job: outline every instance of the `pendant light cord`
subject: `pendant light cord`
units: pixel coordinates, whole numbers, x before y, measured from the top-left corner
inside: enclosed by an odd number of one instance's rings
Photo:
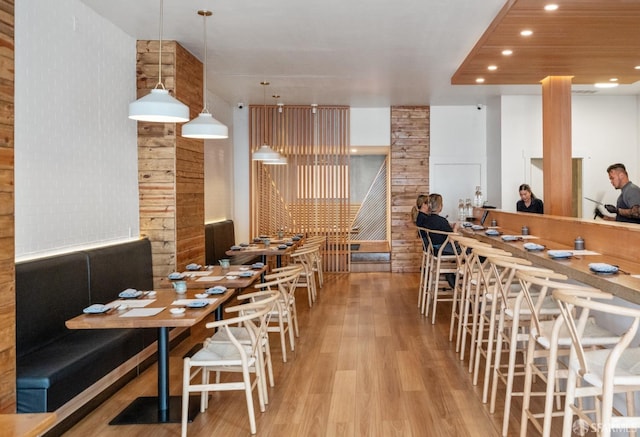
[[[159,31],[159,50],[158,71],[159,77],[155,89],[161,88],[164,90],[165,88],[162,82],[162,45],[163,23],[163,0],[160,0],[160,15],[159,24],[160,22]]]
[[[206,10],[203,14],[203,27],[204,49],[204,54],[203,77],[203,108],[202,113],[209,113],[207,106],[206,91],[207,93],[207,37],[206,20],[208,15],[207,15]]]

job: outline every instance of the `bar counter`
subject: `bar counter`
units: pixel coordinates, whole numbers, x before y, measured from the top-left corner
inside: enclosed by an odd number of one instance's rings
[[[513,213],[490,209],[484,224],[486,228],[493,218],[497,221],[497,229],[502,236],[489,236],[483,231],[473,231],[465,229],[464,234],[510,252],[519,257],[527,259],[537,265],[554,270],[582,283],[601,289],[633,303],[640,304],[640,278],[633,276],[640,275],[640,225],[543,215],[523,213]],[[596,255],[580,255],[560,260],[551,258],[546,250],[574,250],[574,239],[580,235],[585,241],[585,250],[599,253]],[[600,262],[619,266],[620,272],[612,275],[602,275],[593,273],[587,265]],[[503,241],[502,235],[521,235],[521,228],[526,225],[529,229],[529,236],[536,238],[514,241]],[[527,251],[522,245],[527,242],[531,242],[546,246],[543,251]],[[482,216],[484,209],[475,209],[474,216],[478,219]]]

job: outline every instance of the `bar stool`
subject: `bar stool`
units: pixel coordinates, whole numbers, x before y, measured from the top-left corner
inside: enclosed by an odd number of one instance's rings
[[[563,282],[552,281],[530,275],[523,271],[516,274],[522,286],[522,292],[525,300],[531,312],[529,336],[525,365],[525,375],[521,423],[521,436],[525,436],[527,432],[527,427],[529,420],[544,437],[550,436],[552,418],[564,414],[560,407],[559,378],[567,379],[567,370],[558,359],[562,356],[568,356],[571,343],[568,331],[563,326],[564,322],[562,317],[557,317],[553,320],[542,320],[540,316],[546,302],[555,289],[569,289],[573,291],[588,294],[598,290],[590,287]],[[592,317],[587,322],[582,339],[583,345],[600,345],[613,344],[618,341],[619,336],[596,324]],[[545,393],[539,393],[545,396],[545,405],[542,413],[536,413],[529,410],[533,378],[535,376],[541,378],[546,384]],[[558,400],[557,405],[558,411],[553,411],[553,400],[555,396]],[[507,432],[507,419],[503,426],[503,435]]]
[[[420,282],[418,292],[418,307],[423,315],[424,310],[423,308],[427,293],[427,287],[429,280],[430,263],[433,255],[432,247],[428,238],[428,230],[422,227],[418,227],[418,236],[420,239],[423,250],[420,271]]]
[[[640,390],[640,348],[630,346],[637,332],[640,321],[640,309],[604,302],[613,300],[613,295],[600,291],[590,293],[576,292],[572,290],[559,289],[552,292],[557,302],[572,342],[569,364],[563,428],[563,436],[571,436],[575,414],[580,418],[576,424],[583,430],[599,429],[601,437],[609,437],[613,429],[640,429],[640,418],[634,411],[634,393]],[[612,317],[620,324],[625,326],[615,346],[596,350],[586,350],[582,340],[589,317],[595,314]],[[596,405],[596,421],[593,421],[576,401],[586,396],[600,398]],[[622,417],[620,410],[614,408],[613,399],[615,393],[624,393],[626,397],[627,415]],[[575,316],[576,309],[580,309],[579,317]]]
[[[485,361],[482,400],[483,404],[488,401],[488,393],[493,363],[493,350],[497,339],[496,322],[500,319],[502,312],[503,299],[510,296],[510,289],[514,279],[517,266],[531,266],[531,261],[514,257],[502,257],[491,254],[486,260],[489,266],[489,277],[484,279],[485,284],[490,284],[485,289],[482,299],[479,315],[473,374],[473,384],[477,386],[480,367],[480,360],[484,355]],[[483,338],[486,332],[487,338]]]
[[[491,287],[494,280],[490,272],[490,265],[487,260],[489,255],[498,256],[510,257],[511,253],[500,249],[487,246],[478,246],[477,244],[472,252],[471,265],[469,268],[471,272],[471,278],[467,283],[467,287],[463,291],[464,293],[463,302],[472,309],[463,314],[461,325],[458,330],[461,332],[460,349],[460,361],[464,360],[467,342],[467,334],[470,334],[469,349],[470,349],[468,371],[472,374],[474,367],[475,357],[480,315],[481,304],[486,290]],[[472,318],[469,322],[469,314]]]
[[[438,247],[433,246],[434,257],[431,263],[431,268],[429,274],[430,278],[427,288],[427,293],[424,314],[428,316],[430,303],[433,302],[431,323],[435,325],[435,319],[438,302],[448,301],[452,301],[453,297],[453,291],[446,280],[441,279],[441,275],[454,274],[457,278],[458,267],[456,255],[452,254],[444,254],[445,250],[449,247],[455,252],[456,248],[450,237],[451,233],[429,229],[427,231],[429,243],[432,244],[432,235],[440,235],[445,237],[444,242]]]
[[[455,252],[458,268],[458,272],[456,278],[456,285],[453,292],[451,317],[450,324],[449,341],[453,341],[454,332],[457,333],[456,348],[456,354],[460,349],[460,337],[462,322],[465,312],[469,311],[471,306],[467,304],[466,297],[466,291],[473,276],[474,272],[473,254],[472,252],[474,247],[490,247],[490,245],[481,242],[475,239],[456,234],[452,234],[450,237],[461,250]]]

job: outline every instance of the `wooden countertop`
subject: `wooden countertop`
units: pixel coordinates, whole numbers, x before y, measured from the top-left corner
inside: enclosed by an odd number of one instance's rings
[[[573,250],[573,245],[564,244],[543,238],[534,238],[515,241],[504,241],[502,235],[519,235],[521,230],[506,229],[499,227],[502,236],[489,236],[483,231],[472,231],[468,229],[463,230],[464,235],[471,236],[481,241],[510,252],[519,257],[527,259],[536,265],[550,269],[582,283],[595,287],[613,294],[623,299],[640,304],[640,279],[631,275],[640,275],[640,263],[629,261],[622,258],[600,253],[596,255],[579,255],[566,259],[553,259],[547,254],[547,250]],[[601,275],[593,273],[587,266],[591,263],[604,263],[616,265],[624,272],[611,275]],[[527,241],[545,246],[545,250],[539,251],[528,251],[523,246]],[[538,237],[534,234],[530,233],[530,237]]]

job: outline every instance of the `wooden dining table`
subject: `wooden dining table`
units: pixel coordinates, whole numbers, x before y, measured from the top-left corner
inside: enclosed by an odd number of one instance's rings
[[[87,329],[158,328],[158,369],[157,396],[145,397],[138,397],[109,423],[115,424],[175,423],[181,421],[181,396],[169,396],[169,328],[182,327],[187,328],[195,325],[202,321],[232,297],[237,289],[229,288],[222,294],[207,297],[209,303],[201,308],[187,308],[186,303],[196,300],[194,295],[200,291],[194,287],[183,294],[179,294],[172,290],[157,290],[154,296],[146,295],[139,299],[119,299],[108,304],[112,309],[106,313],[96,314],[83,314],[66,321],[66,326],[70,329]],[[199,402],[190,402],[189,416],[191,420],[198,414]],[[186,308],[182,314],[171,314],[170,309],[179,307]],[[129,305],[127,309],[123,310],[114,309],[121,304]]]
[[[280,239],[276,238],[270,238],[270,243],[268,246],[261,242],[254,242],[245,247],[240,246],[240,248],[235,250],[229,249],[224,253],[228,256],[232,256],[242,254],[249,254],[257,256],[261,256],[262,262],[266,265],[268,256],[276,256],[276,267],[282,267],[282,256],[291,254],[303,243],[304,239],[301,239],[294,241],[289,238],[284,238]],[[292,244],[283,248],[279,248],[280,245],[286,245],[287,242],[291,242]]]
[[[559,243],[546,239],[541,235],[521,235],[521,230],[508,229],[496,227],[500,235],[496,236],[487,235],[486,230],[473,230],[469,228],[463,228],[463,235],[472,237],[496,247],[510,252],[516,256],[530,260],[534,264],[561,273],[572,279],[610,293],[633,303],[640,304],[640,263],[634,262],[608,254],[590,250],[575,250],[573,246]],[[589,263],[603,263],[618,266],[618,273],[612,274],[602,274],[594,273],[589,267]],[[560,250],[572,252],[570,257],[561,259],[553,258],[548,254],[548,250]],[[528,242],[544,246],[543,250],[527,250],[523,245]],[[509,240],[512,236],[517,239],[511,241],[505,241],[505,235]]]
[[[0,414],[0,429],[5,437],[34,437],[42,435],[49,427],[55,423],[57,417],[56,413],[22,413],[18,414]]]

